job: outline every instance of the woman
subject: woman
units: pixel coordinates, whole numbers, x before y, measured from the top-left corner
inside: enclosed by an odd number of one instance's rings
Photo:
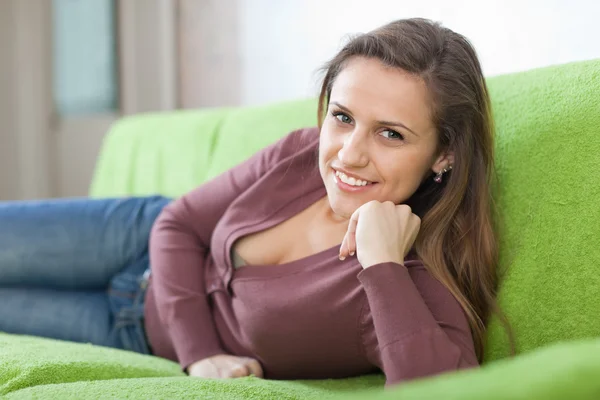
[[[0,330],[88,342],[153,354],[177,361],[193,377],[236,377],[252,375],[274,379],[341,378],[383,370],[389,385],[409,379],[477,365],[481,361],[486,322],[491,312],[498,312],[495,304],[497,252],[490,188],[493,166],[493,129],[488,94],[476,54],[465,37],[424,19],[399,20],[351,40],[328,64],[320,95],[319,127],[295,131],[243,163],[173,202],[160,197],[113,200],[64,200],[45,202],[8,203],[0,206]]]

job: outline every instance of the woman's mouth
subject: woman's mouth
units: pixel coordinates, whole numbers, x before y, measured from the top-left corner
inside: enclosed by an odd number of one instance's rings
[[[377,183],[364,180],[349,176],[342,172],[332,169],[334,173],[333,175],[334,181],[340,190],[351,193],[362,192],[370,189]]]

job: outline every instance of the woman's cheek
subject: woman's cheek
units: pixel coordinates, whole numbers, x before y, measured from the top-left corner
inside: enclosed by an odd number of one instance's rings
[[[333,138],[332,132],[329,130],[323,130],[321,134],[320,143],[320,149],[321,153],[327,156],[327,159],[331,158],[332,154],[335,154],[335,144]]]

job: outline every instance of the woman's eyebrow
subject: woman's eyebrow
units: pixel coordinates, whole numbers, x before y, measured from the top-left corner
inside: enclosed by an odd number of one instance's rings
[[[386,121],[377,121],[378,124],[383,125],[400,127],[405,129],[411,133],[416,136],[420,136],[418,134],[409,128],[404,124],[400,122]],[[338,102],[334,101],[335,102],[330,102],[330,104],[334,105],[347,112],[351,114],[353,113],[346,107]]]

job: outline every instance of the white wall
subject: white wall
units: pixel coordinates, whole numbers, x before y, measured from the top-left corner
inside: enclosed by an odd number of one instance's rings
[[[436,20],[469,38],[478,52],[486,75],[493,75],[578,60],[600,58],[600,2],[596,0],[452,0],[424,0],[420,1],[392,0],[240,0],[240,49],[242,61],[242,104],[254,104],[316,95],[318,79],[314,72],[336,52],[346,34],[367,31],[395,19],[414,17],[423,17]]]

